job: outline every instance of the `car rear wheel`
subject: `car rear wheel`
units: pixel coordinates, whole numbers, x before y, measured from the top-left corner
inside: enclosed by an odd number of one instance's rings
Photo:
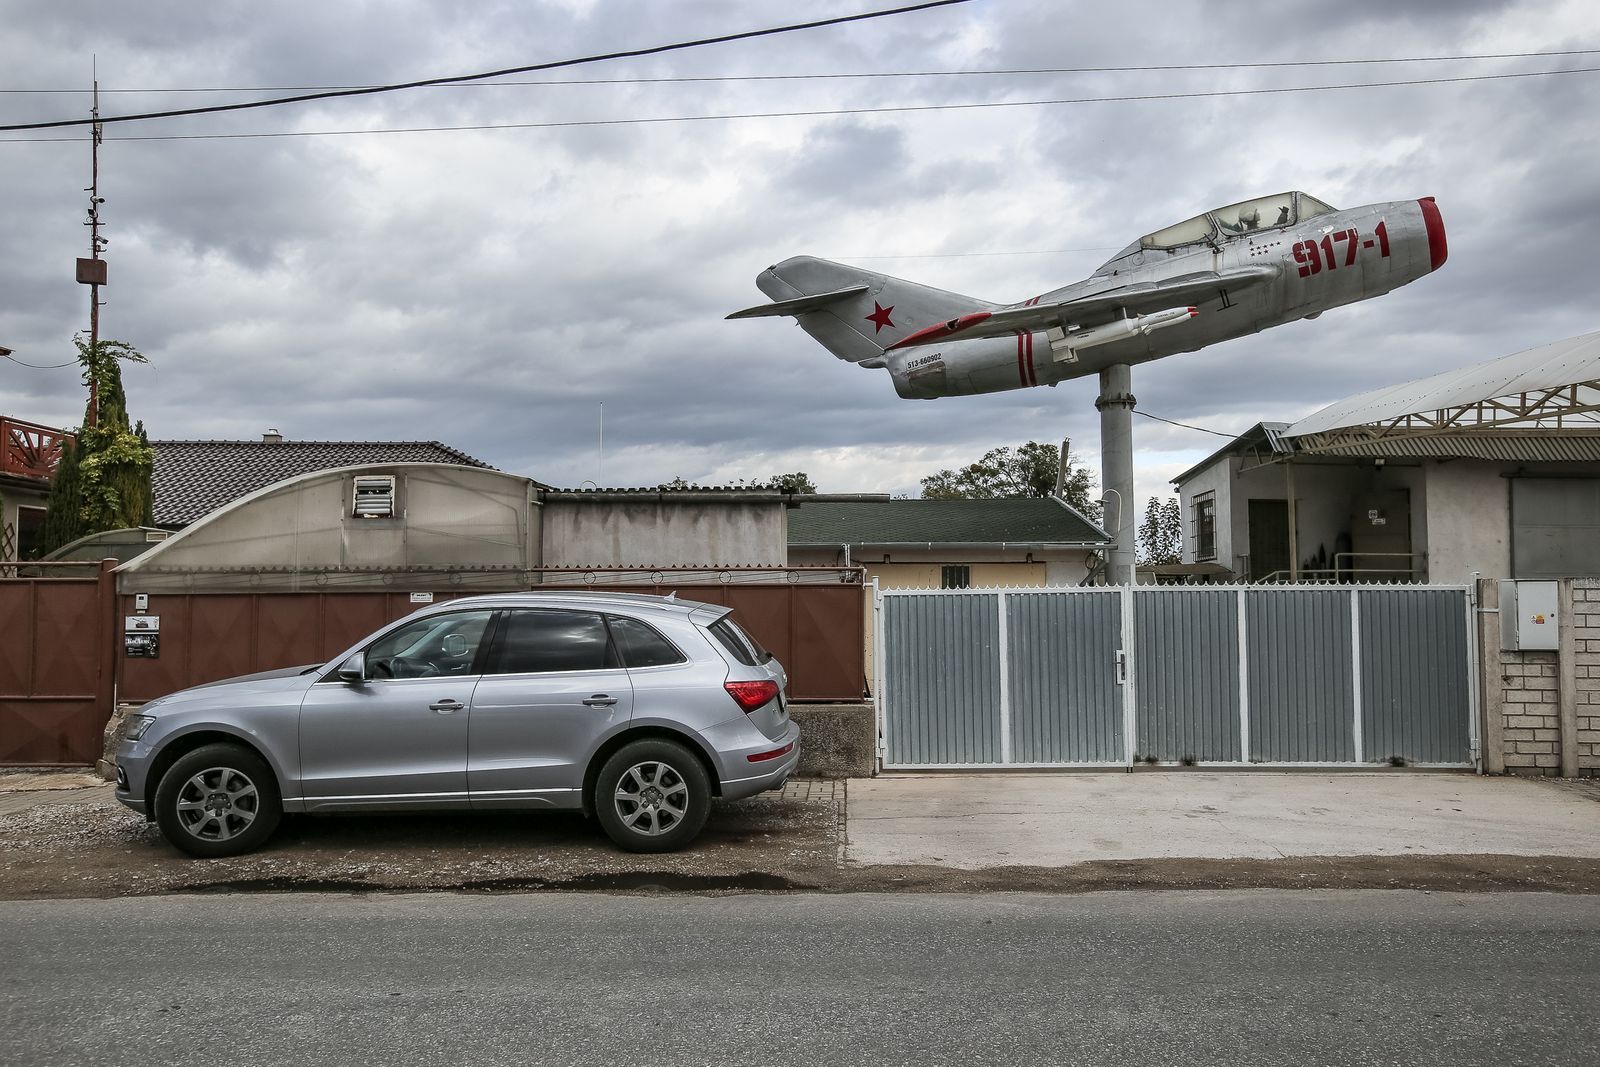
[[[607,835],[621,848],[636,852],[667,852],[687,846],[699,833],[709,813],[711,790],[709,778],[700,761],[683,745],[667,740],[650,739],[630,742],[606,760],[595,784],[594,809]]]
[[[276,828],[282,816],[281,796],[272,770],[257,756],[240,745],[220,743],[203,746],[182,756],[163,775],[155,793],[155,818],[165,837],[176,847],[197,857],[214,858],[241,854],[259,847]]]

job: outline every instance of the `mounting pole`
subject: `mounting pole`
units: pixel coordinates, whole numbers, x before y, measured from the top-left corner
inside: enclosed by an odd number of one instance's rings
[[[1106,578],[1108,585],[1129,586],[1134,584],[1135,550],[1132,414],[1137,402],[1131,391],[1131,372],[1128,364],[1115,364],[1100,371],[1100,394],[1095,403],[1101,418],[1102,483],[1104,508],[1104,526],[1113,538],[1108,555]]]
[[[91,230],[90,258],[78,261],[78,281],[90,285],[90,335],[91,351],[97,347],[99,339],[99,288],[105,281],[105,267],[99,255],[106,240],[99,235],[100,223],[99,208],[103,201],[98,192],[98,152],[102,139],[102,127],[99,122],[98,95],[97,73],[93,81],[91,117],[95,120],[91,127],[91,185],[84,190],[90,193],[87,221],[83,224]],[[95,426],[98,422],[98,379],[91,374],[85,421],[86,426]]]

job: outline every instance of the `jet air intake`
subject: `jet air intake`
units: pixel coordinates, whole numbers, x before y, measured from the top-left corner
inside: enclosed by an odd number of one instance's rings
[[[1054,362],[1077,363],[1080,350],[1140,335],[1147,335],[1153,331],[1186,322],[1199,313],[1195,306],[1173,308],[1077,330],[1054,327],[1046,330]]]

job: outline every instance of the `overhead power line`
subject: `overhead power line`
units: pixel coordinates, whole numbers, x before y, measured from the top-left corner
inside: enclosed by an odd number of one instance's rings
[[[1227,433],[1169,419],[1154,415],[1134,407],[1135,413],[1144,417],[1173,426],[1189,429],[1229,439],[1235,439],[1239,434]]]
[[[917,113],[1128,102],[1142,102],[1323,92],[1360,89],[1498,81],[1600,72],[1600,67],[1540,71],[1304,86],[1029,100],[760,112],[503,123],[365,129],[153,135],[137,135],[104,138],[120,142],[247,139],[539,129],[548,129],[787,118],[808,118]],[[0,143],[80,141],[85,137],[0,138]],[[14,130],[26,127],[0,126],[0,130]]]
[[[19,359],[7,351],[0,350],[0,356],[18,365],[32,369],[57,369],[65,367],[78,365],[79,360],[72,360],[62,363],[50,365],[41,365],[29,363]]]
[[[317,100],[370,95],[451,83],[475,82],[515,74],[563,68],[627,58],[636,58],[713,45],[760,38],[917,12],[971,2],[967,0],[926,0],[913,5],[661,45],[469,74],[358,88],[338,89],[270,99],[146,113],[17,124],[0,125],[0,131],[14,131],[95,125],[262,108]]]
[[[1303,60],[1256,62],[1066,67],[834,73],[517,80],[497,81],[440,81],[433,88],[477,88],[503,86],[563,86],[765,82],[876,79],[969,77],[1200,71],[1451,62],[1566,57],[1600,54],[1600,49],[1576,49],[1568,50],[1380,58]],[[339,85],[233,86],[100,89],[101,94],[196,94],[234,92],[297,92],[381,89],[379,85]],[[0,95],[63,95],[87,93],[88,89],[0,89]]]

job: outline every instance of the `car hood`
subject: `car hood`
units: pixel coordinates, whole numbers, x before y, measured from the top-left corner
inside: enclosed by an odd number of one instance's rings
[[[309,684],[313,681],[313,675],[306,673],[320,667],[320,664],[310,664],[255,673],[216,681],[185,689],[161,699],[163,703],[195,694],[204,693],[208,696],[215,696],[218,689],[225,688],[240,692],[271,692],[288,690]]]

